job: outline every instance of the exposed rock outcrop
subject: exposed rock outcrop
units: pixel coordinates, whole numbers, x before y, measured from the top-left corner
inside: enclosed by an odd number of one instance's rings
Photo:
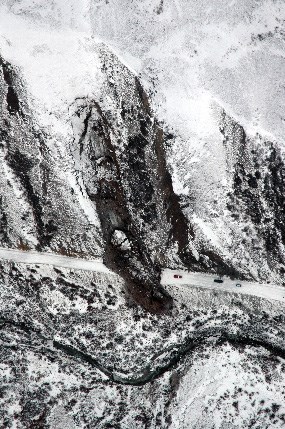
[[[270,276],[277,276],[284,274],[285,270],[284,246],[285,240],[285,176],[284,155],[278,145],[257,135],[253,138],[248,136],[242,126],[223,112],[220,130],[224,137],[224,143],[227,153],[228,170],[232,183],[232,192],[229,193],[227,205],[232,214],[232,218],[236,226],[236,239],[254,261],[257,269],[257,278],[266,279]]]
[[[237,247],[242,255],[245,251],[256,266],[256,273],[250,275],[243,265],[247,259],[232,263],[216,250],[202,244],[196,252],[194,230],[181,208],[179,198],[173,191],[172,180],[166,164],[165,147],[166,137],[151,108],[149,99],[137,77],[114,56],[101,47],[99,51],[104,79],[101,98],[95,100],[84,98],[77,99],[71,108],[71,115],[74,127],[74,142],[65,150],[70,150],[70,172],[78,189],[74,190],[69,180],[59,173],[62,163],[49,149],[48,136],[35,126],[33,116],[26,101],[27,96],[19,76],[11,65],[1,59],[1,94],[2,98],[1,133],[1,165],[2,169],[0,199],[1,245],[16,246],[23,248],[51,249],[62,253],[94,255],[104,251],[104,260],[109,267],[123,276],[135,301],[156,313],[171,308],[171,299],[160,287],[161,266],[184,266],[197,271],[209,271],[240,277],[268,278],[268,271],[284,273],[283,249],[284,237],[284,165],[281,152],[276,145],[258,138],[254,139],[247,138],[243,129],[225,114],[221,115],[221,128],[227,153],[228,171],[233,191],[228,194],[228,208],[231,212],[236,238],[233,248]],[[75,193],[81,193],[100,220],[100,225],[91,225]]]
[[[77,100],[73,107],[75,138],[73,152],[88,195],[95,204],[100,217],[105,245],[105,261],[108,266],[119,273],[125,278],[134,299],[153,311],[163,311],[169,307],[171,300],[159,287],[161,266],[169,264],[170,249],[176,248],[177,256],[183,264],[194,270],[204,270],[217,265],[221,271],[229,268],[218,255],[207,259],[211,262],[208,267],[196,259],[189,245],[193,239],[194,233],[180,207],[179,200],[173,189],[171,177],[167,170],[164,149],[164,133],[154,116],[149,103],[148,97],[137,78],[111,54],[101,53],[106,79],[104,90],[105,97],[98,102],[84,99]],[[120,231],[128,245],[122,248],[113,237]],[[78,127],[78,119],[82,126]]]
[[[62,180],[61,167],[61,160],[56,158],[51,154],[48,144],[49,136],[36,125],[33,113],[27,103],[28,96],[25,91],[23,83],[17,69],[0,57],[0,202],[0,246],[10,246],[24,249],[35,248],[39,250],[48,249],[69,254],[83,253],[96,254],[100,253],[100,229],[90,225],[77,201],[74,195],[74,191],[66,179]]]

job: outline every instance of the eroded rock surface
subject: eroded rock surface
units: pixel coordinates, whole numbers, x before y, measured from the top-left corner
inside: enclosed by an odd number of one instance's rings
[[[101,251],[101,234],[99,220],[97,225],[90,224],[78,202],[74,190],[66,177],[62,176],[62,161],[59,157],[55,157],[50,148],[51,138],[34,122],[33,113],[27,103],[27,96],[18,71],[10,64],[0,57],[0,99],[1,105],[0,128],[0,178],[1,182],[0,195],[0,245],[28,249],[35,248],[39,250],[48,249],[67,254],[81,254],[98,255]]]
[[[221,122],[221,131],[224,137],[224,144],[227,154],[227,166],[230,177],[232,188],[228,195],[227,206],[236,227],[236,241],[235,246],[244,247],[253,260],[256,268],[255,276],[264,280],[269,274],[278,277],[283,277],[285,268],[284,263],[285,224],[284,226],[285,202],[284,196],[285,182],[284,153],[277,143],[265,139],[258,135],[250,138],[241,126],[224,112]]]

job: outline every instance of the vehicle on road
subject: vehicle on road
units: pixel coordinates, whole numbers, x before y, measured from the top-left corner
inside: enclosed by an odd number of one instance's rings
[[[241,284],[240,283],[236,283],[236,287],[241,287]]]
[[[174,274],[174,278],[179,279],[183,278],[182,277],[182,275],[176,274]]]
[[[216,283],[223,283],[223,281],[222,277],[217,277],[219,278],[215,278],[214,281]]]

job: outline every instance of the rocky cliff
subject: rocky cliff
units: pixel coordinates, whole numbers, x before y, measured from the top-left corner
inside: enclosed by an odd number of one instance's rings
[[[259,279],[266,280],[273,277],[279,278],[281,282],[284,274],[284,186],[285,185],[284,154],[282,148],[275,142],[265,139],[260,135],[248,136],[244,129],[232,118],[223,112],[221,119],[220,130],[224,138],[223,142],[226,152],[227,169],[231,186],[227,196],[227,207],[230,213],[234,238],[233,247],[240,260],[238,265],[250,266],[252,274]]]
[[[1,116],[0,120],[1,144],[1,187],[0,191],[1,211],[1,246],[18,247],[24,249],[35,248],[39,250],[49,249],[66,254],[76,254],[97,255],[101,253],[100,230],[99,225],[91,225],[74,195],[74,190],[66,178],[61,176],[62,159],[54,158],[49,147],[49,137],[35,121],[33,113],[28,105],[27,96],[24,85],[18,71],[4,59],[0,59]]]

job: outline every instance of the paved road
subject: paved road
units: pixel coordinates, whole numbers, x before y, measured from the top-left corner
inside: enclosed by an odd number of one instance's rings
[[[99,258],[98,259],[88,260],[80,258],[70,257],[52,253],[44,253],[32,251],[25,251],[15,250],[0,248],[0,259],[9,260],[15,262],[29,264],[46,264],[61,267],[91,271],[110,273],[111,271],[103,264],[103,260]]]
[[[193,273],[182,270],[175,270],[165,269],[162,274],[162,279],[161,284],[164,285],[176,285],[174,286],[184,285],[192,287],[221,290],[255,296],[263,298],[277,300],[285,303],[285,287],[269,284],[262,284],[254,282],[246,282],[224,278],[224,282],[221,284],[214,282],[214,278],[218,278],[216,276],[207,274]],[[182,275],[181,279],[174,278],[174,274]],[[241,284],[241,288],[235,286],[237,283]]]
[[[261,284],[253,282],[242,282],[230,280],[229,278],[224,278],[224,282],[220,284],[214,282],[215,276],[206,274],[192,273],[187,271],[164,269],[162,275],[161,285],[171,285],[179,287],[181,285],[192,287],[220,290],[250,295],[268,299],[274,299],[285,303],[285,287],[269,284]],[[50,253],[43,253],[32,251],[25,251],[0,248],[0,259],[9,260],[15,262],[29,264],[45,264],[73,269],[78,269],[97,272],[112,273],[103,263],[103,260],[99,258],[98,259],[88,260],[80,258],[71,257]],[[174,274],[182,275],[181,279],[174,278]],[[236,283],[241,283],[241,288],[236,287]]]

